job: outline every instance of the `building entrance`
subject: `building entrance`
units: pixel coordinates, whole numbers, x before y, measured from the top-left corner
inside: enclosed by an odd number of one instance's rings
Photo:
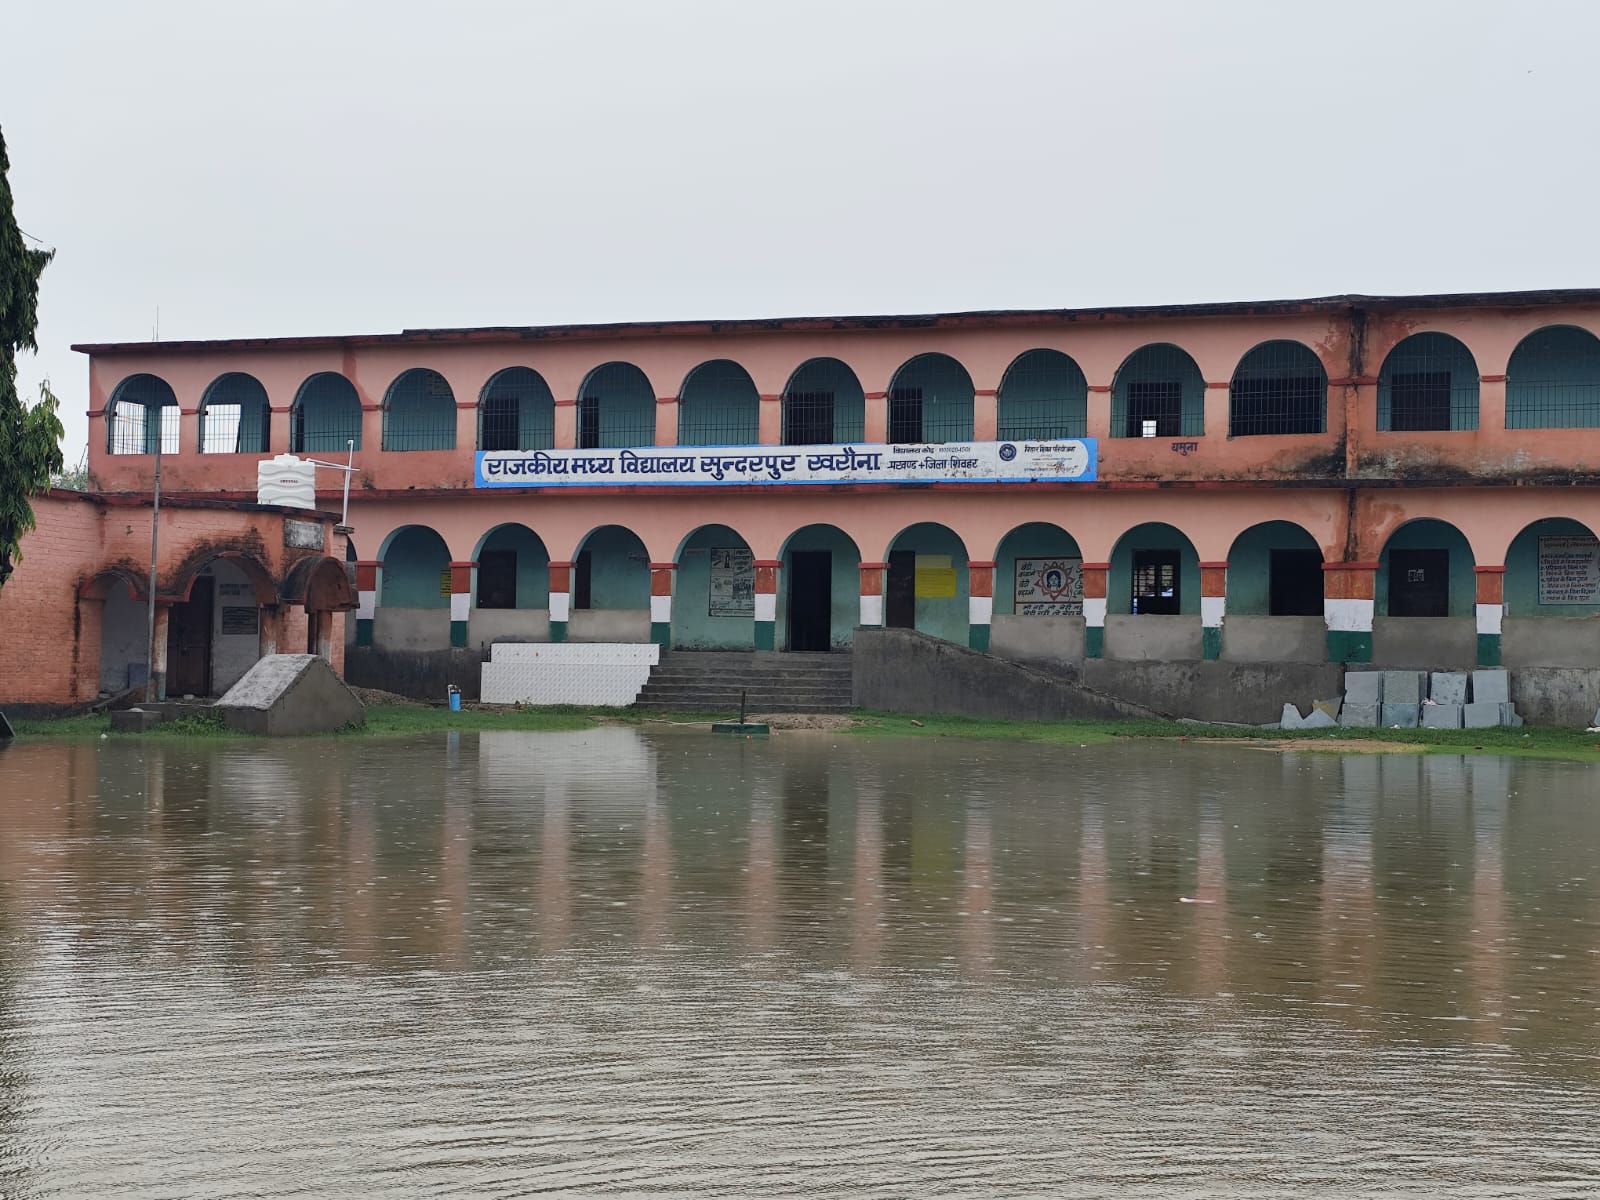
[[[189,600],[171,607],[168,625],[168,667],[166,688],[169,695],[180,696],[186,695],[205,696],[211,693],[211,658],[215,597],[215,579],[206,575],[194,581]]]
[[[915,575],[916,555],[914,551],[892,551],[889,556],[886,585],[885,608],[885,624],[892,628],[915,628]]]
[[[788,622],[788,649],[792,651],[827,651],[831,641],[832,551],[815,551],[794,551],[790,553],[787,602]]]
[[[1410,549],[1392,548],[1389,552],[1389,615],[1396,617],[1441,617],[1449,615],[1449,551],[1444,549]]]

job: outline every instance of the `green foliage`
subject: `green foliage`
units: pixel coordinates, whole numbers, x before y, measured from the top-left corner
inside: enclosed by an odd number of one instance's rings
[[[64,430],[57,414],[58,400],[45,385],[38,404],[24,406],[16,386],[18,352],[36,350],[38,279],[54,252],[27,247],[16,221],[8,178],[9,160],[0,134],[0,587],[9,579],[15,561],[21,561],[20,539],[35,526],[30,497],[49,488],[51,475],[63,466],[60,443]]]

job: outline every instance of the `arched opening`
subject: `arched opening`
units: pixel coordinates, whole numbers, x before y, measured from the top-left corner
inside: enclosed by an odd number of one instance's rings
[[[495,526],[483,538],[476,552],[476,594],[469,625],[469,642],[480,645],[501,641],[545,640],[549,634],[549,555],[541,538],[528,527],[517,522]]]
[[[614,361],[603,364],[590,372],[579,391],[577,410],[577,444],[579,448],[620,448],[655,445],[655,393],[644,371],[631,363]]]
[[[1382,617],[1472,617],[1476,595],[1473,552],[1466,538],[1455,526],[1443,521],[1425,518],[1406,522],[1391,533],[1380,555],[1375,585],[1375,615]]]
[[[1595,618],[1600,616],[1600,541],[1589,526],[1574,519],[1553,516],[1529,524],[1513,539],[1505,557],[1502,661],[1509,667],[1549,667],[1600,668],[1600,639],[1595,636]]]
[[[323,372],[311,376],[302,383],[291,408],[290,451],[297,454],[346,452],[352,443],[355,450],[362,449],[362,413],[360,399],[352,382],[342,374]]]
[[[279,645],[279,652],[304,652],[322,655],[338,668],[343,664],[335,651],[335,643],[340,640],[337,614],[354,610],[357,604],[353,582],[344,564],[329,556],[303,558],[292,567],[284,582],[279,604],[303,611],[305,632],[303,645]]]
[[[1237,536],[1228,553],[1226,616],[1288,616],[1319,617],[1323,616],[1323,552],[1313,536],[1296,523],[1274,520],[1249,527]]]
[[[755,644],[755,558],[746,540],[729,526],[717,524],[699,527],[683,540],[678,551],[671,617],[671,641],[674,648],[692,650],[751,650]]]
[[[232,372],[221,376],[208,387],[202,399],[199,414],[199,448],[202,453],[241,453],[264,454],[268,452],[270,420],[268,396],[262,384],[248,373]]]
[[[554,398],[549,386],[539,373],[525,366],[505,368],[496,373],[483,388],[479,400],[479,449],[486,451],[549,450],[554,445]]]
[[[604,525],[590,532],[582,541],[573,564],[569,641],[644,642],[650,640],[650,561],[644,542],[630,530],[616,525]]]
[[[444,539],[430,527],[410,524],[391,533],[380,553],[381,565],[378,584],[378,604],[374,614],[374,643],[391,650],[437,650],[450,646],[450,613],[451,593],[450,554]]]
[[[179,451],[180,414],[172,388],[162,378],[149,374],[135,374],[118,383],[106,405],[107,451],[114,455],[149,454],[173,454]]]
[[[1536,331],[1519,342],[1508,363],[1506,386],[1506,429],[1600,427],[1600,340],[1587,330],[1569,326],[1551,326]]]
[[[791,376],[782,395],[782,442],[787,445],[823,445],[859,442],[864,438],[864,392],[855,374],[848,365],[834,358],[813,358],[802,364]]]
[[[1257,345],[1239,362],[1230,385],[1230,436],[1317,434],[1326,432],[1327,374],[1318,356],[1308,347],[1296,341],[1278,340]]]
[[[1001,541],[996,553],[991,653],[1010,658],[1027,660],[1076,661],[1084,656],[1082,553],[1076,540],[1061,527],[1045,522],[1031,522],[1014,528]]]
[[[1112,659],[1182,661],[1203,658],[1199,558],[1193,544],[1184,533],[1167,523],[1149,522],[1128,529],[1117,542],[1110,557],[1105,635],[1105,656]]]
[[[789,536],[782,550],[777,606],[777,643],[790,652],[817,652],[850,647],[859,617],[860,551],[853,539],[832,524],[809,524]]]
[[[727,445],[751,445],[759,442],[759,394],[748,372],[738,363],[725,359],[706,362],[693,369],[685,380],[679,397],[678,442],[682,445],[710,446]]]
[[[80,594],[84,600],[99,605],[100,647],[98,670],[98,691],[103,695],[121,695],[129,690],[144,688],[147,679],[148,607],[142,584],[124,572],[116,570],[99,573],[83,585]]]
[[[885,624],[890,627],[910,628],[961,644],[968,642],[970,625],[967,551],[961,537],[942,524],[923,522],[904,529],[891,543],[885,585]]]
[[[172,697],[221,695],[260,658],[262,605],[276,603],[277,593],[269,572],[258,560],[244,555],[218,556],[198,565],[177,584],[183,598],[171,604],[168,615],[166,693]]]
[[[973,438],[974,409],[974,388],[967,370],[953,358],[938,352],[915,356],[900,367],[892,380],[888,397],[888,441],[894,444],[969,441]]]
[[[1111,413],[1111,436],[1116,437],[1195,437],[1204,435],[1204,403],[1205,381],[1196,363],[1186,352],[1174,345],[1164,343],[1145,346],[1132,353],[1117,371],[1113,385]]]
[[[997,395],[997,433],[1001,440],[1081,438],[1087,436],[1087,381],[1077,363],[1067,355],[1053,349],[1036,349],[1025,352],[1013,361],[1003,376]]]
[[[440,373],[427,368],[413,368],[404,372],[391,383],[383,403],[382,449],[388,451],[452,450],[456,443],[455,399],[450,385]]]
[[[1423,332],[1405,338],[1388,354],[1379,373],[1378,396],[1378,430],[1383,431],[1429,431],[1476,430],[1478,426],[1479,374],[1472,355],[1465,345],[1452,336],[1437,332]]]

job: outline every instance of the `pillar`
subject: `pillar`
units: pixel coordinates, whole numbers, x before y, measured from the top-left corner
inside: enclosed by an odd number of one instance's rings
[[[680,398],[676,396],[657,397],[654,444],[658,446],[674,446],[679,444],[679,432]]]
[[[201,452],[199,408],[180,408],[179,433],[177,453],[182,454]]]
[[[1231,381],[1206,381],[1203,402],[1203,424],[1202,435],[1209,434],[1219,437],[1226,437],[1230,435]]]
[[[281,620],[280,613],[280,604],[262,605],[259,610],[258,651],[260,657],[265,657],[279,653],[279,640]]]
[[[1375,580],[1378,562],[1323,563],[1327,654],[1329,662],[1369,662],[1372,658],[1372,634]]]
[[[1222,627],[1225,610],[1227,562],[1200,562],[1201,585],[1202,657],[1206,660],[1217,660],[1221,658],[1222,644]]]
[[[306,654],[310,643],[309,615],[303,605],[280,604],[277,634],[278,653]]]
[[[146,700],[164,700],[166,696],[166,679],[170,604],[158,600],[155,607],[153,635],[150,650],[150,672],[147,682]]]
[[[1110,563],[1086,563],[1082,565],[1083,585],[1083,612],[1085,623],[1085,658],[1104,658],[1104,638],[1107,609],[1107,594]]]
[[[362,414],[361,423],[362,427],[361,446],[368,451],[377,451],[382,449],[383,421],[382,405],[363,403],[361,407]]]
[[[289,452],[292,440],[292,406],[270,406],[267,411],[266,419],[268,424],[266,444],[267,454],[276,455]]]
[[[314,631],[315,653],[333,665],[333,635],[334,623],[332,610],[314,610],[308,615]]]
[[[864,627],[883,627],[885,618],[884,605],[885,576],[888,566],[887,562],[861,562],[859,566],[861,575],[860,594],[860,624]]]
[[[358,647],[373,645],[374,635],[375,609],[377,600],[378,571],[382,564],[378,559],[356,562],[356,585],[358,600],[356,615],[357,622],[355,643]]]
[[[1498,433],[1506,429],[1506,409],[1507,375],[1484,375],[1480,377],[1478,430]]]
[[[549,617],[549,640],[553,643],[564,642],[567,638],[571,604],[571,575],[573,563],[569,561],[550,561],[549,566],[549,584],[548,595]]]
[[[664,649],[670,648],[671,640],[670,632],[674,573],[677,568],[677,563],[650,563],[651,586],[650,607],[651,629],[650,640]]]
[[[564,400],[557,398],[554,403],[553,448],[560,449],[574,449],[577,444],[577,399]]]
[[[974,419],[973,436],[975,441],[993,441],[998,439],[997,393],[996,389],[976,389],[974,395]]]
[[[774,650],[778,572],[781,565],[781,560],[757,560],[754,564],[755,573],[754,596],[754,645],[756,650]]]
[[[869,443],[883,443],[887,441],[888,433],[888,405],[886,392],[866,392],[864,396],[864,442]]]
[[[1476,591],[1477,665],[1481,667],[1495,667],[1501,664],[1501,633],[1504,610],[1503,589],[1506,566],[1475,566]]]
[[[1112,387],[1108,384],[1089,384],[1087,391],[1087,437],[1094,439],[1107,440],[1111,435],[1111,399]]]
[[[472,561],[451,561],[449,565],[451,586],[450,605],[450,645],[455,648],[468,646],[468,630],[471,607],[472,573],[477,564]]]
[[[989,648],[993,607],[993,582],[996,563],[992,561],[968,561],[969,586],[969,647],[986,653]]]
[[[761,394],[758,412],[758,443],[765,445],[782,445],[782,394]]]

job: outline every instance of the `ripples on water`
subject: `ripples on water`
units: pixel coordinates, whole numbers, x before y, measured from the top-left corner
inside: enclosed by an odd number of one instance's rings
[[[1115,1195],[1120,1197],[1585,1196],[1600,1194],[1600,985],[1600,818],[1592,767],[1482,757],[1277,755],[1248,749],[1155,743],[1077,748],[793,735],[762,743],[609,728],[586,733],[216,745],[23,743],[0,755],[0,1189],[3,1197],[692,1195],[697,1196]]]

